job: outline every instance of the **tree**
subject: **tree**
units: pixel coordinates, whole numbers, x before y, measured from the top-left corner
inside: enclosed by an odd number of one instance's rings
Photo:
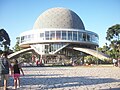
[[[32,54],[27,52],[25,53],[18,56],[20,57],[17,57],[20,63],[21,62],[30,62],[31,60],[31,58]],[[13,51],[16,52],[22,50],[22,49],[19,45],[20,37],[17,37],[16,40],[17,40],[15,46],[13,47]]]
[[[107,33],[107,37],[105,38],[109,41],[115,41],[113,40],[119,41],[120,39],[120,24],[117,24],[113,26],[109,28],[108,27]]]
[[[114,25],[109,28],[108,27],[107,33],[106,40],[110,41],[110,45],[109,45],[111,53],[112,58],[120,58],[120,54],[119,56],[120,50],[120,43],[119,45],[120,39],[120,24],[115,24],[117,25]]]
[[[13,46],[13,51],[16,52],[21,50],[23,48],[20,48],[19,43],[20,38],[18,36],[16,39],[17,41],[14,47]]]
[[[9,49],[10,43],[10,39],[8,34],[4,29],[0,29],[0,45],[4,47],[4,51],[8,51]]]

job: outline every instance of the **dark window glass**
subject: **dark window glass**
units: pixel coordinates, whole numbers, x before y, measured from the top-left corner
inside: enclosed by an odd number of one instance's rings
[[[98,43],[98,36],[96,35],[92,35],[92,42]]]
[[[55,31],[50,31],[50,40],[55,40]]]
[[[49,31],[45,31],[45,39],[48,40],[49,40]]]
[[[56,31],[56,40],[61,40],[61,31]]]
[[[77,40],[77,31],[73,31],[73,40]]]
[[[91,41],[91,39],[90,34],[87,34],[87,41]]]
[[[72,31],[68,31],[68,40],[72,40]]]
[[[62,31],[62,40],[66,40],[66,31]]]
[[[82,32],[78,32],[78,41],[82,41]]]
[[[86,33],[83,33],[83,41],[86,41]]]

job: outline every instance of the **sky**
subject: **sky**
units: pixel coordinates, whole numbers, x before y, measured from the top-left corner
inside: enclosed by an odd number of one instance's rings
[[[48,9],[56,7],[60,7],[67,8],[73,11],[80,17],[84,24],[86,30],[92,31],[98,34],[99,36],[99,46],[102,47],[107,42],[105,38],[106,36],[107,29],[112,26],[116,24],[120,24],[120,0],[0,0],[0,29],[5,29],[9,35],[9,36],[11,40],[11,44],[10,48],[14,47],[16,43],[16,37],[19,37],[20,33],[30,30],[33,28],[34,23],[40,14],[41,14]]]

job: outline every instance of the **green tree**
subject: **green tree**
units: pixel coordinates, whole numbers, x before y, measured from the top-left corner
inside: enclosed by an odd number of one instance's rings
[[[26,54],[22,54],[21,57],[24,58],[24,62],[28,62],[27,63],[31,62],[32,54],[33,53],[24,53]]]
[[[87,60],[84,62],[90,64],[95,64],[95,63],[97,60],[97,58],[93,56],[87,56],[83,59]]]
[[[18,36],[16,39],[17,41],[14,47],[13,46],[13,51],[16,52],[21,50],[23,49],[19,46],[19,42],[20,38]]]
[[[31,61],[31,57],[33,55],[30,53],[26,53],[28,52],[25,53],[20,55],[18,58],[20,58],[20,62],[30,62]],[[17,40],[15,46],[13,47],[13,51],[16,52],[22,50],[22,49],[19,45],[20,38],[18,37],[15,39]]]
[[[107,33],[107,37],[105,38],[109,41],[115,41],[113,40],[118,41],[120,40],[120,24],[117,24],[113,26],[109,28],[108,27]]]
[[[105,54],[109,55],[109,57],[111,53],[110,52],[110,48],[107,44],[107,42],[102,48],[98,48],[98,51],[103,52]]]
[[[4,51],[8,51],[9,49],[10,43],[10,39],[8,34],[4,29],[0,29],[0,46],[3,47],[4,47]]]
[[[117,25],[114,25],[109,28],[108,27],[107,33],[106,40],[110,41],[110,46],[109,44],[110,50],[111,53],[110,54],[112,58],[120,58],[120,43],[119,45],[120,39],[120,24],[115,24]]]

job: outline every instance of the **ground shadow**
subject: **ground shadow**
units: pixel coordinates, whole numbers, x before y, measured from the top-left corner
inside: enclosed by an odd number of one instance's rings
[[[108,83],[116,82],[120,82],[120,80],[116,80],[111,78],[100,78],[88,76],[82,77],[59,77],[58,74],[54,74],[42,75],[37,75],[37,76],[33,74],[31,75],[29,75],[21,77],[21,86],[24,86],[22,87],[27,86],[32,87],[32,85],[37,85],[39,89],[40,88],[46,89],[59,88],[68,87],[81,86],[90,85],[94,85]],[[9,85],[13,86],[13,80],[11,77],[10,80]],[[46,77],[43,77],[41,76],[45,76]],[[50,76],[51,77],[48,77],[46,76]]]
[[[38,76],[59,76],[64,74],[28,74],[30,75],[25,75],[25,77],[29,77],[30,76],[34,77],[35,75],[35,77]]]

